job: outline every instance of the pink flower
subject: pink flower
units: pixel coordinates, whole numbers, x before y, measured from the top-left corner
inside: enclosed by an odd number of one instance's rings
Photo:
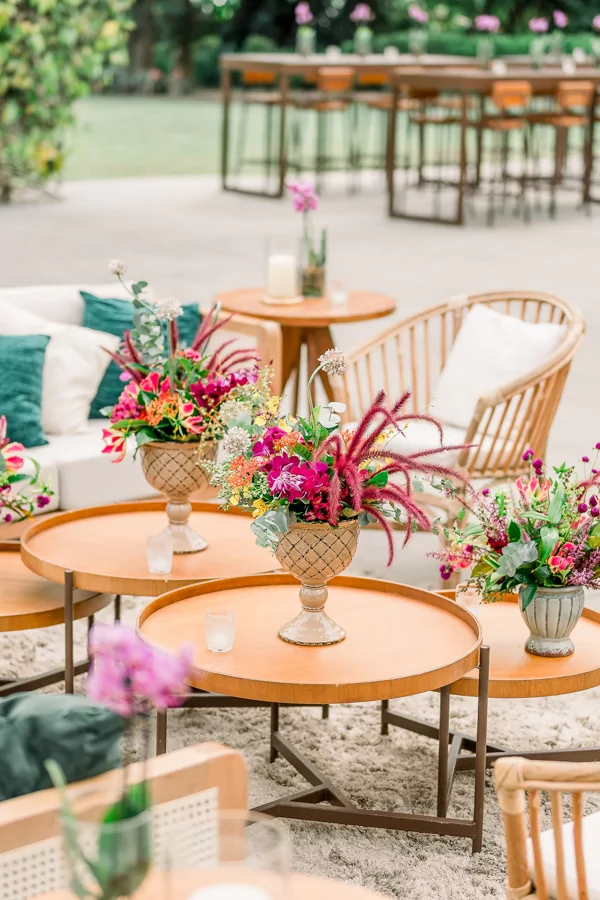
[[[285,431],[278,427],[274,426],[266,429],[262,435],[262,438],[254,444],[252,454],[254,456],[270,456],[274,451],[274,443],[286,435]]]
[[[295,8],[295,13],[296,23],[299,25],[309,25],[313,20],[313,16],[308,2],[299,2]]]
[[[367,3],[358,3],[350,15],[351,20],[356,23],[370,21],[373,17],[370,7]]]
[[[139,384],[139,389],[148,393],[160,394],[169,392],[170,388],[170,382],[168,378],[164,378],[161,383],[161,378],[158,372],[154,371],[146,376]]]
[[[528,480],[522,476],[517,479],[516,484],[517,489],[524,500],[528,501],[535,500],[539,502],[543,501],[548,498],[550,487],[550,482],[546,479],[533,476]]]
[[[124,369],[119,376],[119,380],[123,382],[127,382],[131,380],[133,376],[130,371],[125,370]]]
[[[288,184],[287,187],[292,197],[294,207],[296,211],[305,213],[318,209],[318,197],[314,188],[308,183],[297,181]]]
[[[529,22],[529,29],[534,33],[544,33],[548,31],[549,24],[547,19],[542,17],[533,17]]]
[[[183,353],[184,358],[192,360],[196,362],[202,360],[201,354],[195,350],[191,348],[186,348]]]
[[[500,20],[496,15],[480,14],[475,19],[475,26],[478,31],[494,33],[499,31],[501,24]]]
[[[102,436],[105,446],[102,451],[103,454],[115,454],[115,459],[111,460],[115,463],[121,462],[126,454],[126,439],[120,431],[104,428],[102,432]]]
[[[592,27],[596,30],[600,31],[600,14],[598,14],[593,18],[592,23]]]
[[[549,567],[555,571],[566,572],[575,563],[575,557],[570,555],[570,551],[576,550],[575,545],[571,542],[566,542],[561,546],[559,541],[554,548],[551,556],[548,561]]]
[[[25,458],[25,447],[21,444],[16,442],[6,443],[1,452],[4,458],[7,470],[12,471],[17,471],[23,467]]]
[[[111,423],[115,423],[122,420],[133,419],[139,419],[142,409],[137,402],[139,387],[136,383],[129,383],[122,392],[117,402],[113,408],[110,418]]]
[[[553,14],[553,18],[554,24],[557,28],[562,29],[566,28],[568,24],[568,17],[563,11],[559,10],[554,10]]]
[[[429,17],[428,13],[417,5],[414,4],[409,7],[408,12],[409,17],[420,24],[427,24]]]

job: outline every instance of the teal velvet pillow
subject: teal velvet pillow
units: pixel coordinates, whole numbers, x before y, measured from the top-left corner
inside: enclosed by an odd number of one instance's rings
[[[47,345],[50,339],[48,335],[0,335],[0,366],[3,376],[0,380],[0,414],[7,418],[9,440],[21,443],[26,447],[33,447],[47,444],[41,421],[42,392],[43,388],[43,370]]]
[[[111,298],[99,298],[85,291],[79,291],[85,305],[82,326],[119,336],[132,329],[133,306],[130,300]],[[99,418],[101,409],[115,404],[124,387],[123,383],[120,379],[121,369],[112,360],[104,375],[90,409],[90,418]],[[187,345],[191,344],[201,323],[201,316],[197,305],[186,305],[182,315],[176,320],[181,341]]]

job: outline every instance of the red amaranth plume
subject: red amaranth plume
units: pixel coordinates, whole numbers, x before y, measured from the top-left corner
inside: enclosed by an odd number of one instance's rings
[[[428,459],[442,452],[468,449],[469,445],[442,446],[443,428],[437,420],[427,415],[402,413],[402,409],[411,395],[407,392],[389,409],[385,404],[385,393],[380,391],[370,408],[366,411],[348,445],[339,431],[331,433],[316,452],[315,458],[331,455],[334,473],[327,503],[327,519],[330,525],[338,525],[345,488],[347,501],[356,512],[365,512],[374,517],[385,531],[390,551],[388,565],[392,562],[394,554],[393,532],[389,522],[379,508],[381,504],[391,503],[404,510],[407,516],[407,531],[404,544],[409,540],[413,521],[426,530],[432,527],[430,519],[413,497],[411,474],[434,475],[467,483],[465,477],[459,472]],[[390,425],[397,428],[414,420],[425,420],[433,424],[440,432],[440,447],[411,454],[387,451],[375,443]],[[388,472],[388,480],[385,485],[369,484],[373,476],[365,478],[366,464],[373,459],[386,461],[378,471]],[[393,475],[402,476],[403,484],[391,481]]]
[[[130,374],[132,378],[136,383],[140,383],[145,376],[139,372],[139,370],[129,363],[132,362],[119,354],[111,351],[104,348],[108,354],[117,364],[122,369]]]
[[[205,346],[216,331],[231,321],[234,315],[229,315],[217,321],[217,318],[219,309],[219,305],[214,305],[211,309],[205,316],[201,324],[191,345],[191,349],[198,351]]]
[[[142,361],[140,356],[134,345],[129,331],[124,332],[124,342],[126,350],[130,358],[130,361],[139,365]]]

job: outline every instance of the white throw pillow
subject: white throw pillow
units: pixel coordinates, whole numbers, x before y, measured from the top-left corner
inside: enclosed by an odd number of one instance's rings
[[[63,324],[82,324],[85,303],[79,292],[83,290],[102,298],[107,297],[125,299],[130,299],[130,294],[126,288],[115,279],[113,282],[100,284],[42,285],[19,287],[0,288],[0,302],[9,304],[31,313],[42,316],[46,319]]]
[[[46,351],[43,375],[42,416],[42,428],[49,434],[72,434],[86,428],[91,404],[110,360],[107,350],[114,352],[119,347],[120,337],[75,325],[66,325],[49,321],[25,310],[0,302],[0,335],[45,334],[51,336]]]
[[[431,406],[431,413],[442,422],[465,429],[469,427],[478,399],[499,389],[534,370],[558,348],[566,333],[566,325],[546,323],[534,324],[495,311],[484,306],[475,305],[466,315],[441,374]]]

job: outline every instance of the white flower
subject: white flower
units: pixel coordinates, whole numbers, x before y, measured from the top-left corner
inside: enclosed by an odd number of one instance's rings
[[[228,431],[223,440],[222,445],[222,450],[225,456],[230,457],[236,457],[245,454],[252,442],[250,435],[247,431],[240,427],[235,426]]]
[[[346,370],[347,364],[345,354],[337,348],[326,350],[318,359],[323,370],[334,377],[343,375]]]
[[[319,423],[327,428],[331,428],[340,424],[341,420],[340,416],[336,413],[343,413],[346,409],[346,404],[333,401],[322,407],[319,418]]]
[[[221,420],[224,425],[227,425],[235,419],[246,413],[246,414],[250,415],[252,411],[252,406],[251,402],[244,402],[236,400],[227,400],[219,407],[219,415]]]
[[[126,270],[125,264],[121,261],[117,259],[109,260],[108,267],[110,272],[115,275],[120,276],[124,275]]]
[[[182,315],[183,311],[181,303],[177,300],[173,298],[156,298],[153,302],[157,317],[162,320],[172,321]]]

